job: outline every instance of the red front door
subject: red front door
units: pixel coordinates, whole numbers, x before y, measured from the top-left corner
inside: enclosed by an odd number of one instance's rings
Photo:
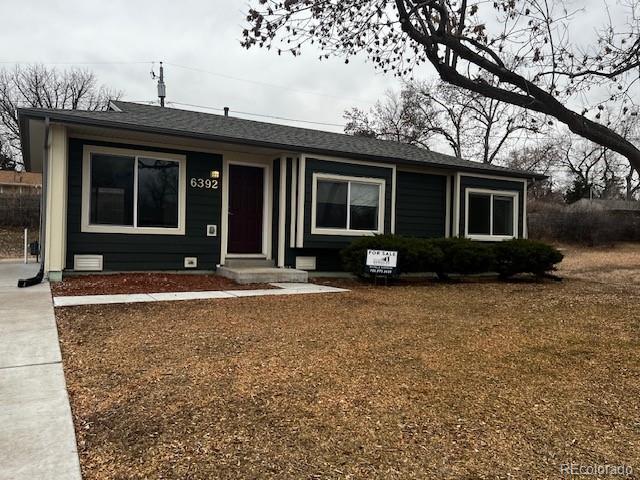
[[[228,245],[228,254],[262,254],[263,226],[264,168],[230,164],[229,169],[229,217],[228,224],[229,228]]]

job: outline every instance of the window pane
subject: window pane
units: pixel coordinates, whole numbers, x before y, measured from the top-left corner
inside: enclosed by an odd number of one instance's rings
[[[493,217],[493,235],[514,235],[513,214],[514,212],[513,197],[499,196],[494,196],[493,199],[494,204]]]
[[[322,181],[318,181],[317,184],[316,226],[320,228],[347,228],[347,188],[348,184],[344,182]]]
[[[378,185],[358,183],[351,183],[350,212],[350,228],[354,230],[378,230],[378,217],[379,197],[380,189]]]
[[[490,235],[490,205],[491,199],[490,195],[476,194],[469,194],[468,199],[469,203],[468,210],[468,233],[471,234]]]
[[[99,154],[92,154],[91,159],[91,179],[90,224],[133,226],[134,158]]]
[[[137,226],[142,227],[178,227],[178,201],[179,179],[179,163],[175,161],[169,161],[146,158],[138,158],[138,219]]]

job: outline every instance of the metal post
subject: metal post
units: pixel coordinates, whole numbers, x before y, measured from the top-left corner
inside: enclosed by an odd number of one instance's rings
[[[28,228],[24,228],[24,263],[27,264],[28,262]]]

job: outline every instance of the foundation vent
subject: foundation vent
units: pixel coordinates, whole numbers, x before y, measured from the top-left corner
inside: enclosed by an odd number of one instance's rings
[[[316,256],[296,256],[296,269],[301,270],[316,270]]]
[[[74,255],[74,271],[103,271],[103,255]]]

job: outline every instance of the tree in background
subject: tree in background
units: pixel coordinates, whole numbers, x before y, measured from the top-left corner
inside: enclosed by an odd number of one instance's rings
[[[454,156],[493,164],[517,132],[539,132],[544,123],[517,110],[512,106],[441,82],[429,83],[412,81],[405,84],[400,93],[388,92],[384,101],[379,101],[368,113],[356,108],[346,111],[344,116],[347,121],[345,133],[370,136],[412,144],[430,149],[444,141],[450,148]]]
[[[555,177],[556,169],[558,168],[561,155],[558,143],[560,140],[549,136],[545,141],[534,146],[527,146],[511,150],[505,160],[504,164],[510,167],[525,170],[534,171],[549,176],[546,180],[534,182],[528,189],[528,193],[533,199],[548,200],[555,200],[559,197],[555,193],[558,183]]]
[[[612,24],[610,15],[602,15],[601,28],[588,39],[591,29],[583,32],[580,45],[572,42],[571,27],[579,26],[585,10],[568,11],[572,4],[565,0],[496,0],[492,2],[481,0],[326,0],[321,2],[297,0],[254,0],[255,8],[249,8],[242,46],[248,48],[256,46],[299,55],[304,47],[313,44],[322,51],[319,59],[342,55],[347,63],[352,55],[364,55],[384,72],[391,72],[403,78],[409,78],[417,65],[430,63],[443,81],[486,97],[555,118],[572,132],[623,156],[634,169],[640,169],[640,151],[635,144],[609,126],[600,122],[600,112],[604,102],[618,102],[625,113],[633,109],[633,90],[637,85],[640,69],[640,0],[622,0],[613,6],[626,11],[627,22],[622,25]],[[589,92],[589,104],[584,104],[585,92]]]
[[[16,66],[11,69],[0,69],[0,145],[4,146],[6,158],[10,161],[0,161],[0,169],[16,169],[22,166],[17,108],[21,107],[63,109],[103,110],[108,108],[109,101],[121,97],[121,92],[113,91],[98,83],[94,73],[85,69],[71,68],[63,71],[41,65],[29,65],[27,66]]]
[[[15,170],[17,165],[15,159],[11,150],[8,145],[4,143],[3,139],[0,135],[0,170]]]

